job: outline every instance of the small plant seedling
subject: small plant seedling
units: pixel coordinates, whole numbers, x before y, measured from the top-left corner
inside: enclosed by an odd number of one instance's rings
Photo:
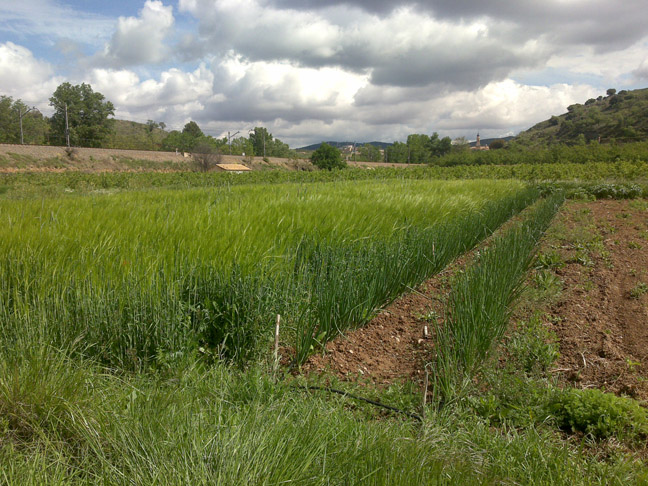
[[[558,252],[552,250],[552,251],[544,253],[539,254],[537,258],[535,267],[538,269],[560,268],[564,266],[564,262],[561,256]]]
[[[628,243],[628,248],[633,249],[642,249],[642,245],[640,243],[633,241],[632,241]]]
[[[629,291],[630,298],[634,299],[638,299],[642,296],[648,292],[648,284],[644,283],[645,282],[640,282],[634,287]]]
[[[641,365],[642,364],[638,361],[635,361],[629,358],[626,358],[626,364],[628,368],[631,372],[634,372],[637,367]]]

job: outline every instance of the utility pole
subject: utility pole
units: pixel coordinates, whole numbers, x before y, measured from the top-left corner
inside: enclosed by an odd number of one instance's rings
[[[240,131],[235,132],[234,134],[230,135],[230,133],[228,130],[228,137],[229,151],[229,155],[233,154],[232,153],[231,148],[231,138],[237,135]]]
[[[31,111],[35,109],[34,107],[28,109],[24,112],[23,113],[21,109],[18,110],[19,114],[20,128],[20,135],[21,145],[24,144],[23,131],[23,125],[22,121],[24,116]]]
[[[65,131],[66,139],[66,144],[69,149],[70,147],[69,127],[68,120],[68,107],[66,102],[65,107],[65,119],[66,127]]]

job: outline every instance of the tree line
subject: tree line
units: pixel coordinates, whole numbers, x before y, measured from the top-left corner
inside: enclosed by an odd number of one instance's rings
[[[89,84],[72,85],[68,81],[58,86],[48,101],[55,111],[49,119],[34,107],[30,107],[20,99],[14,100],[11,96],[0,95],[0,143],[20,143],[40,145],[67,145],[76,147],[121,148],[119,139],[115,132],[114,105],[102,94],[93,90]],[[210,147],[213,151],[223,154],[291,158],[296,158],[297,154],[287,144],[276,138],[263,127],[256,127],[237,138],[233,136],[218,138],[206,135],[195,121],[190,121],[180,130],[173,130],[167,133],[165,123],[149,120],[142,128],[145,135],[142,148],[167,151],[192,152],[198,147]],[[128,148],[133,148],[131,140]]]

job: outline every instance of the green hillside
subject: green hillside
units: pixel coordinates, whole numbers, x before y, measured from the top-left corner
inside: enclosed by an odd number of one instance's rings
[[[608,95],[590,99],[583,104],[575,104],[568,107],[568,112],[559,116],[554,116],[519,134],[515,140],[522,145],[547,145],[556,143],[575,144],[601,139],[604,143],[615,141],[624,142],[631,142],[648,140],[648,88],[629,91],[621,91],[617,93],[613,90],[608,90]]]
[[[146,124],[132,121],[120,120],[115,119],[113,130],[103,147],[108,148],[114,148],[140,150],[160,150],[161,144],[164,139],[169,133],[158,127],[150,127]]]

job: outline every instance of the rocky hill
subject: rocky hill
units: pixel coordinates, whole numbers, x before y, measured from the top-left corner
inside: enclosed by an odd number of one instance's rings
[[[604,143],[613,141],[628,142],[648,140],[648,89],[643,89],[617,92],[611,88],[605,96],[589,99],[583,104],[575,104],[568,107],[566,113],[546,120],[521,133],[514,140],[521,145],[547,145],[556,143],[575,144],[583,143],[593,140],[599,140]]]

